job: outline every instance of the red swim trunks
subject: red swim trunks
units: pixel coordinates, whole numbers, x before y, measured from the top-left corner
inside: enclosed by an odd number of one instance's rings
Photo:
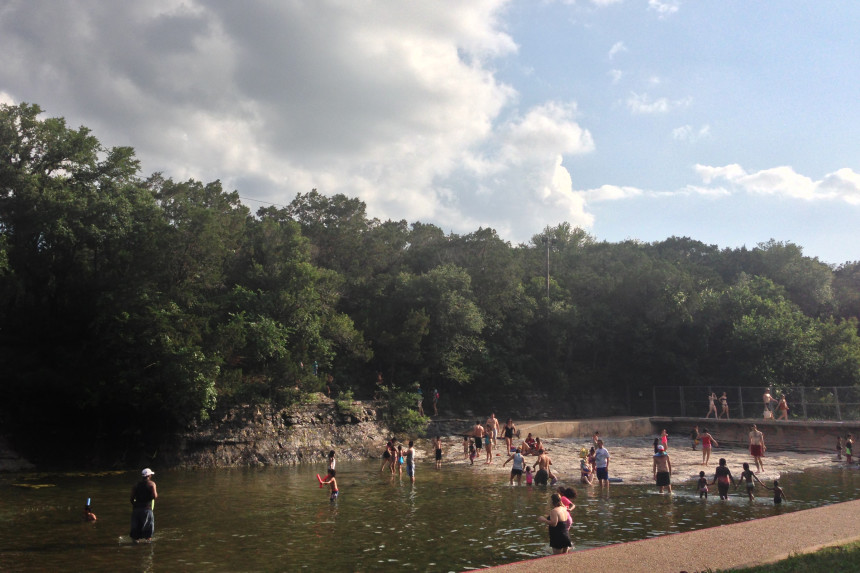
[[[760,445],[750,445],[750,454],[754,457],[762,457],[763,455],[762,446]]]

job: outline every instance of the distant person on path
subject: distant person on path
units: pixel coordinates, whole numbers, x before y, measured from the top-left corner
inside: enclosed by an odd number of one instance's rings
[[[766,388],[763,397],[763,415],[764,419],[772,419],[773,417],[772,408],[771,404],[779,402],[770,394],[770,388]]]
[[[778,480],[774,480],[772,489],[774,493],[773,501],[775,505],[780,505],[783,500],[788,500],[784,493],[783,489],[779,485]]]
[[[654,455],[652,464],[653,476],[659,489],[659,493],[663,494],[664,487],[668,487],[668,493],[672,494],[671,479],[671,473],[672,471],[670,458],[661,444],[658,448],[658,453]]]
[[[417,404],[418,412],[421,416],[424,416],[423,403],[423,392],[420,386],[416,382],[416,392],[418,396]]]
[[[717,395],[712,391],[708,399],[709,399],[709,409],[706,415],[706,419],[710,417],[712,411],[716,419],[718,416],[716,405]]]
[[[434,411],[434,416],[438,416],[438,401],[440,396],[438,391],[435,387],[432,392],[432,403]]]
[[[710,485],[717,485],[721,501],[722,500],[728,499],[728,494],[730,482],[736,489],[737,485],[735,480],[726,464],[726,460],[723,458],[719,458],[719,464],[715,471],[714,478]]]
[[[601,439],[599,431],[595,430],[592,437],[593,444],[596,448],[597,442]]]
[[[748,463],[743,463],[743,470],[741,474],[741,481],[745,482],[748,497],[751,501],[755,498],[754,494],[755,484],[757,482],[764,487],[766,487],[755,474],[755,473],[751,471]]]
[[[508,418],[503,429],[505,442],[506,442],[506,448],[505,453],[510,454],[512,448],[512,444],[513,438],[516,432],[516,427],[513,422],[512,418]]]
[[[413,440],[408,441],[408,447],[405,453],[405,462],[407,470],[407,473],[413,485],[415,482],[415,453]]]
[[[720,398],[721,407],[721,411],[718,417],[722,418],[724,415],[726,419],[729,419],[729,408],[728,404],[727,393],[723,392]]]
[[[837,454],[837,460],[840,461],[842,460],[843,445],[843,441],[841,436],[837,436],[836,450]]]
[[[336,470],[333,469],[322,482],[323,485],[330,485],[330,501],[333,502],[338,498],[339,491],[336,479]]]
[[[750,453],[754,458],[757,469],[759,472],[763,471],[763,467],[762,458],[766,449],[762,432],[758,430],[756,424],[753,424],[749,433],[749,447]]]
[[[154,500],[158,498],[156,485],[152,478],[154,472],[149,468],[144,468],[141,473],[142,479],[132,488],[130,498],[133,508],[130,531],[130,537],[136,543],[143,538],[149,543],[154,533],[154,516],[153,512]]]
[[[693,451],[696,451],[696,447],[699,442],[699,428],[697,424],[691,432],[690,439],[691,437],[691,446]]]
[[[435,469],[441,469],[442,459],[442,442],[440,436],[436,436],[434,441],[435,459]]]
[[[610,459],[610,453],[604,446],[603,440],[598,440],[595,452],[595,459],[596,473],[599,484],[601,487],[609,487],[609,482],[608,471]]]
[[[513,486],[514,479],[518,480],[516,485],[520,486],[521,484],[524,467],[524,458],[521,453],[521,449],[517,448],[513,454],[511,454],[503,464],[503,468],[508,462],[513,461],[512,469],[510,475],[510,485]]]
[[[488,433],[491,437],[492,443],[495,446],[498,435],[500,432],[500,426],[497,418],[496,418],[494,413],[491,413],[486,422],[488,429]]]
[[[557,492],[551,495],[551,501],[552,509],[547,517],[540,516],[538,519],[548,525],[549,541],[553,554],[562,554],[567,553],[572,545],[569,535],[568,529],[566,525],[570,517],[568,510],[564,507],[561,501],[561,497]]]
[[[703,431],[700,435],[702,446],[703,460],[702,465],[707,465],[710,458],[712,445],[719,446],[718,442],[710,435],[707,428],[703,428]]]
[[[782,394],[777,407],[779,414],[777,418],[779,420],[788,420],[788,413],[789,409],[786,398],[784,394]]]
[[[709,490],[708,487],[708,482],[704,471],[700,471],[698,480],[697,485],[697,490],[701,498],[707,499]]]

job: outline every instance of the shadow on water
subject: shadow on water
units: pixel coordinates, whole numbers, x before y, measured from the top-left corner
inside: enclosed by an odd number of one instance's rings
[[[549,555],[546,527],[535,519],[548,511],[549,488],[508,486],[506,477],[450,465],[437,472],[430,463],[419,465],[414,488],[406,477],[380,473],[378,462],[341,463],[337,478],[341,493],[339,499],[330,503],[327,488],[320,489],[315,476],[320,467],[163,471],[156,475],[160,497],[156,504],[156,534],[152,545],[133,545],[128,536],[130,516],[129,494],[136,473],[87,475],[40,475],[39,479],[56,487],[36,489],[12,486],[27,476],[0,476],[0,571],[82,570],[193,571],[373,571],[383,569],[411,571],[459,571]],[[758,499],[750,502],[741,488],[726,502],[713,495],[706,501],[699,498],[692,483],[676,486],[674,495],[658,495],[652,486],[613,485],[607,494],[594,487],[579,487],[571,533],[576,550],[726,524],[860,498],[860,471],[831,469],[784,475],[781,484],[792,501],[775,508],[766,490],[757,488]],[[80,521],[85,499],[91,498],[98,522],[91,524]]]

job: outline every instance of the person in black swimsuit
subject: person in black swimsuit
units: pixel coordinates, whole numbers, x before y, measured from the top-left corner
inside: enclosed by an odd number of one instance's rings
[[[572,545],[569,534],[570,520],[570,515],[567,509],[562,504],[561,497],[558,493],[554,493],[551,497],[552,508],[550,513],[547,517],[541,516],[537,519],[548,524],[549,542],[554,554],[560,554],[567,553]]]
[[[508,418],[503,431],[506,444],[506,448],[505,453],[506,455],[510,454],[512,447],[512,442],[514,435],[516,431],[516,427],[513,422],[511,418]]]

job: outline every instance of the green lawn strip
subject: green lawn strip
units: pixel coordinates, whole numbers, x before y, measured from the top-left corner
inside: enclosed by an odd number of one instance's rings
[[[860,541],[826,548],[811,553],[800,555],[795,555],[775,563],[743,569],[733,570],[739,573],[817,573],[821,572],[832,573],[855,573],[860,572]]]

